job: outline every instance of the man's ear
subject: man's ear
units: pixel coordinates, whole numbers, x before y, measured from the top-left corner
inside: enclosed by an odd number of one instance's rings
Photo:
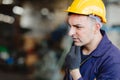
[[[101,25],[99,23],[95,23],[95,34],[99,32],[101,28]]]

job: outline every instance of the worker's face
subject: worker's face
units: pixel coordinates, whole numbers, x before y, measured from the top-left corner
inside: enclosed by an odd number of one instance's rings
[[[78,15],[74,14],[70,14],[72,15],[68,16],[68,20],[67,18],[69,26],[69,33],[68,31],[69,37],[70,35],[73,39],[75,45],[78,46],[83,46],[91,43],[91,42],[94,38],[94,27],[93,23],[92,23],[90,18],[87,17],[89,16]]]

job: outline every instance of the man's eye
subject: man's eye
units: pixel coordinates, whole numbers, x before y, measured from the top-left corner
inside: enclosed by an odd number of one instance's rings
[[[76,26],[76,28],[80,28],[82,27]]]
[[[74,26],[79,29],[83,27],[80,26]]]

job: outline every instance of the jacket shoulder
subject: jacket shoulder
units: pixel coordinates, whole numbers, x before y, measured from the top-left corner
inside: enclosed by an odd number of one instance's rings
[[[112,63],[120,63],[120,49],[115,46],[116,45],[111,44],[110,49],[109,47],[108,51],[106,51],[104,56],[106,59],[107,61],[107,59]]]

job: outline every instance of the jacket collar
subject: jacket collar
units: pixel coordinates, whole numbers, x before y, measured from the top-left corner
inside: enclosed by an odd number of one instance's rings
[[[103,37],[96,49],[91,53],[91,56],[98,57],[102,56],[110,47],[111,42],[108,38],[104,30],[101,30],[101,33]]]

